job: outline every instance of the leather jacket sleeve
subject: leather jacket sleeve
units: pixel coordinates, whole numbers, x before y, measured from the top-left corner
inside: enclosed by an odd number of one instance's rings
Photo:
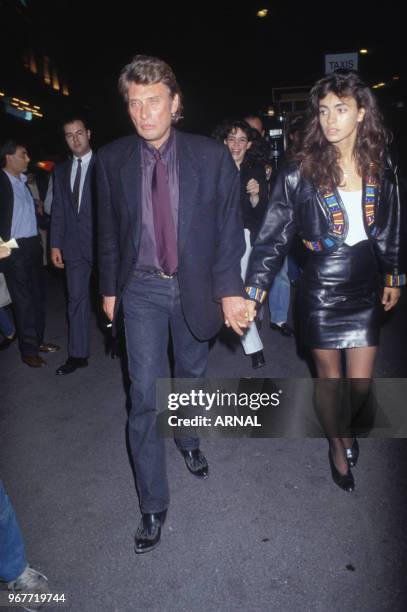
[[[405,218],[407,201],[405,187],[399,176],[398,168],[394,161],[388,158],[385,174],[381,187],[380,198],[381,202],[378,211],[377,225],[379,230],[374,242],[375,250],[384,278],[384,284],[388,286],[400,286],[405,284],[405,256],[406,234]]]
[[[270,200],[267,207],[262,225],[255,241],[249,264],[246,280],[247,287],[259,288],[264,291],[268,291],[285,258],[289,251],[292,240],[297,231],[294,214],[294,204],[295,190],[299,180],[299,169],[292,171],[288,169],[280,172],[276,179]]]

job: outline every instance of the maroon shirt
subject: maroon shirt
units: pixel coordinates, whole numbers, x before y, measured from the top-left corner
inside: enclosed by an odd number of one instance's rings
[[[151,187],[152,185],[152,178],[155,161],[154,154],[155,148],[142,139],[141,147],[142,185],[141,193],[142,213],[142,218],[140,244],[139,253],[136,268],[137,270],[152,271],[161,269],[158,261],[153,216]],[[163,161],[166,167],[169,182],[171,206],[176,234],[177,236],[179,201],[179,175],[178,162],[176,152],[176,136],[172,129],[169,138],[159,149]]]

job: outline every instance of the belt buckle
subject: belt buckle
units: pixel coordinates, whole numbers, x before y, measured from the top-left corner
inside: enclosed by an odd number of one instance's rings
[[[175,274],[169,275],[166,274],[162,271],[158,271],[157,273],[160,278],[167,280],[171,279],[175,277]]]

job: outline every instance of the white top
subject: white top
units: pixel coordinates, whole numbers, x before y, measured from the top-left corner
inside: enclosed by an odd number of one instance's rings
[[[91,150],[81,158],[81,176],[79,194],[79,203],[78,210],[80,209],[80,205],[81,201],[83,188],[88,168],[92,156],[92,152]],[[71,190],[73,190],[74,183],[78,165],[78,158],[74,156],[73,159],[71,174]]]
[[[343,191],[338,189],[341,198],[348,217],[349,227],[347,236],[345,242],[347,245],[351,246],[368,238],[364,226],[362,204],[362,190],[350,192]]]

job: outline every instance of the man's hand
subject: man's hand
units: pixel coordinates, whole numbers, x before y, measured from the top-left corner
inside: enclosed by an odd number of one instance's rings
[[[11,252],[11,249],[7,247],[3,246],[0,246],[0,259],[6,258],[6,257],[10,256]]]
[[[58,248],[51,248],[51,260],[54,266],[58,268],[63,269],[64,267],[64,263],[61,250]]]
[[[247,306],[248,301],[244,298],[239,296],[223,297],[221,301],[225,324],[227,327],[231,327],[239,336],[243,336],[245,330],[249,325],[250,321],[254,319],[249,319],[249,312]]]
[[[103,296],[103,309],[108,319],[111,321],[113,320],[115,304],[116,300],[116,296]]]
[[[393,308],[397,303],[399,299],[401,292],[400,288],[394,287],[384,287],[383,295],[382,299],[382,303],[384,306],[384,310],[387,311]]]

